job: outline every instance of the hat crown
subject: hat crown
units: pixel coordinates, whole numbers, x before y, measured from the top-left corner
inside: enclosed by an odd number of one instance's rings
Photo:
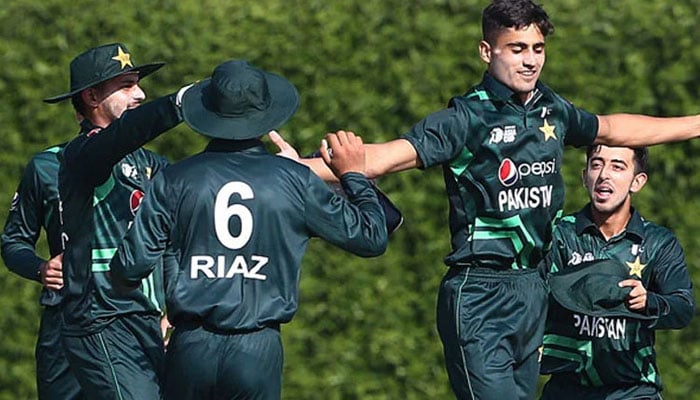
[[[245,140],[259,137],[284,124],[297,111],[300,101],[298,92],[292,83],[281,76],[258,68],[244,60],[229,60],[217,66],[212,73],[211,77],[198,82],[184,92],[182,99],[182,114],[185,121],[192,129],[208,137],[231,140]]]
[[[267,110],[271,103],[271,95],[265,75],[258,69],[254,68],[245,61],[231,61],[220,65],[214,71],[209,88],[212,92],[208,98],[211,102],[211,110],[224,117],[240,117]]]
[[[100,82],[116,75],[122,72],[127,72],[132,69],[134,65],[127,47],[123,44],[119,43],[113,43],[89,49],[74,58],[70,65],[71,91],[88,86],[94,82]]]

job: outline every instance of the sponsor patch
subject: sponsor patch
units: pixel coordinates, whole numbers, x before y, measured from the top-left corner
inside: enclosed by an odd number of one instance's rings
[[[130,208],[133,216],[134,215],[135,215],[140,206],[141,203],[144,196],[143,192],[139,190],[133,190],[130,196]]]

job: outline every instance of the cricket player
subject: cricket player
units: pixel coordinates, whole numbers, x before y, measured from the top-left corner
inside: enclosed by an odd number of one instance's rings
[[[218,65],[210,78],[199,82],[185,93],[182,104],[183,118],[196,131],[212,139],[203,152],[169,167],[156,177],[132,226],[110,264],[114,285],[128,290],[138,287],[143,278],[152,274],[154,264],[169,245],[178,256],[178,269],[166,271],[166,299],[169,318],[175,328],[168,347],[165,398],[174,400],[239,399],[280,399],[281,393],[283,354],[279,326],[290,321],[297,310],[301,261],[311,237],[319,237],[345,250],[364,257],[381,255],[386,248],[388,235],[384,211],[370,182],[364,175],[364,152],[361,139],[352,134],[333,136],[330,141],[333,158],[322,148],[323,159],[338,176],[348,200],[333,191],[308,168],[292,160],[268,153],[259,138],[285,123],[298,109],[299,96],[294,86],[281,76],[264,71],[244,61],[232,60]]]
[[[70,98],[76,113],[81,117],[80,134],[66,145],[62,152],[58,178],[62,229],[65,248],[63,259],[63,342],[70,365],[88,399],[160,399],[164,351],[159,322],[162,311],[159,295],[160,269],[139,283],[139,290],[124,294],[115,292],[108,278],[109,261],[134,217],[150,181],[167,163],[162,157],[141,148],[144,143],[182,122],[175,93],[141,105],[146,96],[139,84],[141,79],[162,67],[164,63],[136,64],[126,46],[120,43],[111,43],[86,50],[74,58],[70,66],[70,92],[44,100],[52,104]]]
[[[20,182],[12,202],[2,235],[2,257],[5,264],[10,270],[23,277],[41,283],[43,287],[38,301],[43,307],[35,352],[37,393],[39,400],[78,400],[84,398],[79,384],[69,365],[62,343],[62,318],[60,304],[63,297],[62,291],[63,285],[62,262],[63,250],[59,217],[58,174],[59,165],[58,154],[66,144],[62,143],[35,154],[25,168]],[[44,228],[49,249],[49,259],[45,259],[36,252],[36,244]]]
[[[647,180],[647,148],[589,146],[587,154],[587,162],[583,174],[583,181],[591,201],[578,212],[562,219],[554,231],[553,248],[550,256],[551,272],[565,272],[585,262],[606,259],[614,260],[625,266],[625,277],[614,281],[630,291],[624,302],[630,314],[613,316],[595,314],[592,309],[575,312],[551,298],[546,325],[541,373],[552,375],[544,388],[542,399],[558,399],[573,398],[585,400],[661,399],[662,383],[657,365],[654,346],[656,329],[681,329],[688,325],[694,313],[693,289],[682,248],[671,231],[642,218],[637,210],[632,207],[632,196],[643,188]],[[580,286],[591,292],[576,296],[605,296],[607,292],[601,288]]]

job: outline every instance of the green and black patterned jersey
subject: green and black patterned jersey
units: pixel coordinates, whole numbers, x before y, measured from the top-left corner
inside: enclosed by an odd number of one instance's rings
[[[61,215],[64,233],[68,241],[63,260],[64,284],[64,327],[66,335],[83,335],[99,331],[116,316],[135,313],[160,313],[161,309],[157,298],[159,281],[163,278],[160,271],[144,279],[141,290],[119,295],[113,288],[108,276],[109,262],[133,219],[152,177],[168,163],[161,157],[140,147],[182,120],[174,103],[174,96],[160,98],[123,113],[122,117],[103,129],[95,127],[88,121],[83,121],[81,134],[64,148],[59,174],[59,189],[62,206]]]
[[[661,381],[655,361],[654,334],[655,329],[678,329],[686,326],[691,320],[694,310],[693,291],[682,248],[670,230],[645,220],[635,211],[624,231],[608,240],[605,239],[591,219],[589,205],[574,215],[563,218],[554,231],[553,248],[548,260],[552,272],[588,261],[603,259],[616,259],[629,267],[630,277],[640,278],[647,291],[647,304],[646,315],[657,317],[649,321],[628,318],[606,317],[595,317],[571,312],[565,309],[550,297],[550,305],[547,317],[541,373],[546,374],[566,373],[579,375],[581,385],[588,386],[651,384],[661,389]]]
[[[539,82],[530,100],[524,105],[515,97],[512,91],[486,73],[482,82],[463,95],[452,99],[448,108],[430,115],[416,125],[403,137],[413,145],[425,168],[438,164],[442,164],[450,209],[449,217],[453,251],[444,260],[449,266],[478,265],[507,266],[515,269],[536,267],[550,244],[553,223],[562,215],[564,187],[561,171],[564,144],[579,146],[591,144],[596,137],[598,126],[597,117],[576,107]]]
[[[45,231],[51,258],[59,254],[64,250],[61,241],[61,228],[58,213],[58,191],[57,187],[59,163],[57,154],[66,144],[61,144],[47,149],[35,155],[26,166],[11,205],[2,236],[2,257],[7,267],[22,277],[40,282],[39,271],[40,266],[45,260],[37,255],[35,249],[36,244],[39,239],[42,227]],[[62,296],[60,291],[50,290],[43,288],[40,298],[40,304],[48,306],[53,306],[60,303]]]
[[[350,201],[335,193],[307,167],[294,161],[268,153],[260,140],[235,141],[213,140],[202,153],[170,166],[155,178],[132,227],[111,263],[112,276],[116,284],[131,287],[151,271],[153,263],[170,243],[179,260],[179,268],[166,270],[166,299],[169,318],[176,328],[185,323],[198,324],[217,331],[253,330],[288,322],[297,310],[301,262],[310,238],[319,237],[359,256],[377,256],[385,250],[388,237],[383,209],[371,184],[364,176],[354,173],[343,174],[341,183]]]

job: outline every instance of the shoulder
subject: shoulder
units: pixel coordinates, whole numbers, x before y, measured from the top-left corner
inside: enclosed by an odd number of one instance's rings
[[[642,219],[643,232],[645,237],[645,241],[649,243],[665,243],[678,241],[674,233],[670,228],[663,226],[657,224],[651,221],[645,220],[647,219]]]
[[[488,108],[492,108],[494,99],[493,95],[488,92],[482,85],[477,85],[472,87],[463,94],[461,95],[452,97],[448,103],[448,108],[453,108],[456,110],[468,113]]]
[[[563,217],[558,221],[554,227],[553,231],[553,235],[555,239],[562,240],[567,240],[567,238],[575,238],[577,235],[577,222],[579,217],[577,212]]]

